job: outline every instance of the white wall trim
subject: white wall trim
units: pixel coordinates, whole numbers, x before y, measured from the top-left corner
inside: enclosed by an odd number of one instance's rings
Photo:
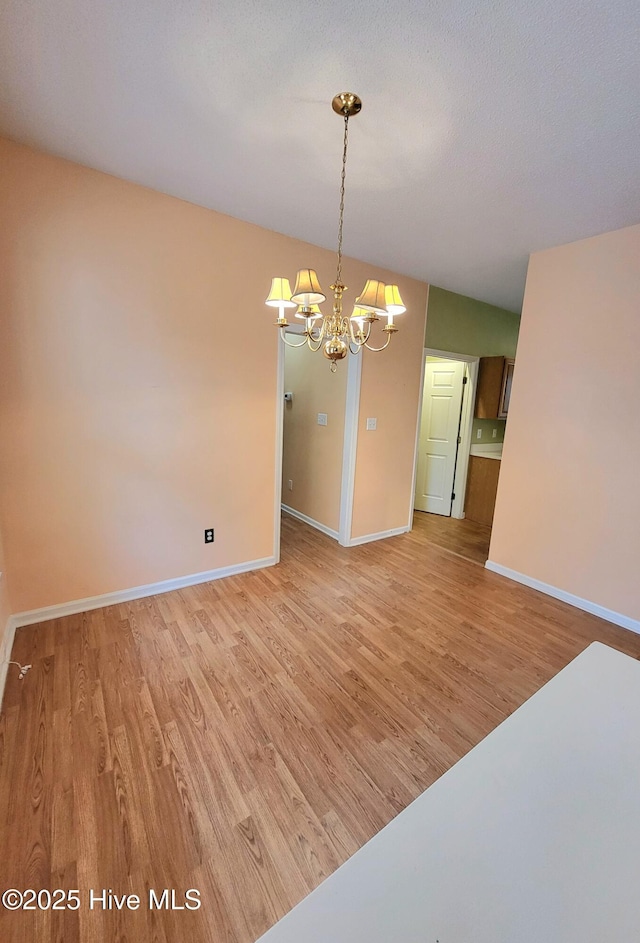
[[[0,709],[2,704],[8,671],[17,625],[15,621],[15,617],[10,616],[6,624],[0,645]]]
[[[597,604],[588,600],[499,564],[487,559],[485,568],[507,578],[520,583],[575,607],[590,613],[614,624],[640,634],[640,621]]]
[[[470,450],[472,442],[472,435],[476,390],[479,367],[479,357],[470,359],[465,357],[468,378],[467,391],[464,397],[461,421],[460,436],[461,440],[458,447],[456,469],[454,480],[454,492],[456,496],[452,504],[451,516],[463,520]]]
[[[275,563],[280,562],[281,525],[282,473],[283,459],[284,429],[284,343],[278,335],[277,345],[276,392],[275,451],[274,509],[274,537],[273,554]]]
[[[458,352],[445,351],[432,348],[424,348],[425,356],[431,356],[441,358],[447,360],[455,360],[468,363],[478,362],[480,358],[479,355],[470,355]]]
[[[408,521],[409,529],[412,529],[415,506],[415,496],[417,476],[418,453],[420,432],[422,420],[422,416],[424,393],[424,386],[426,367],[426,352],[423,350],[418,401],[418,406],[416,420],[416,428],[412,482],[411,491],[409,499],[409,514]],[[430,285],[427,292],[427,302],[426,300],[427,311],[426,315],[428,318],[428,304]]]
[[[338,540],[342,546],[348,546],[351,537],[355,484],[356,463],[363,354],[362,349],[357,355],[348,355],[347,382],[345,401],[345,417],[341,485],[339,529]]]
[[[349,543],[345,546],[353,547],[379,540],[407,533],[411,530],[410,526],[403,527],[372,534],[350,539]]]
[[[10,617],[16,628],[20,627],[133,600],[184,588],[191,586],[271,566],[276,563],[275,556],[264,558],[189,575],[77,600],[66,603],[18,613]]]
[[[281,510],[293,517],[315,528],[333,539],[338,540],[339,536],[338,531],[334,530],[304,514],[303,513],[284,504],[281,505]]]

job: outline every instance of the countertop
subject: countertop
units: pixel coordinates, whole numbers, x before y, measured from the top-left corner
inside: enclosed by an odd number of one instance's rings
[[[501,460],[502,456],[503,443],[488,443],[482,444],[472,445],[470,449],[470,456]]]

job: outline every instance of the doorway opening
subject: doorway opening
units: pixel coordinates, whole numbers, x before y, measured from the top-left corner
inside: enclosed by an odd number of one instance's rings
[[[430,542],[458,555],[483,565],[488,556],[490,527],[473,521],[465,520],[465,504],[479,357],[425,348],[422,396],[417,442],[414,496],[414,526],[426,531]]]
[[[276,432],[276,457],[275,538],[274,557],[279,561],[281,536],[280,518],[283,513],[301,520],[345,546],[353,545],[351,537],[362,355],[350,356],[331,374],[327,360],[303,345],[293,348],[279,343]],[[295,324],[286,329],[292,343],[296,343],[303,330]]]

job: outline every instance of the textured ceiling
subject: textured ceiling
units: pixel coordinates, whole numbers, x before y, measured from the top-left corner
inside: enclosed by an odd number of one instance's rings
[[[340,4],[330,0],[207,0],[2,0],[0,7],[0,133],[58,155],[323,246],[335,245],[342,125],[329,106],[335,92],[351,89],[364,98],[363,112],[351,122],[345,229],[345,253],[514,310],[520,309],[529,252],[640,221],[640,4],[635,0],[493,0],[402,0]]]

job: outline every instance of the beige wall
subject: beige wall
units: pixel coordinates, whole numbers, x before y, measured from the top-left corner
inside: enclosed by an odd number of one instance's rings
[[[334,254],[26,148],[0,140],[0,440],[0,515],[14,611],[21,611],[262,558],[273,554],[277,342],[273,313],[262,305],[273,274],[293,275],[298,267],[315,263],[323,285],[330,285],[334,271]],[[411,483],[405,456],[413,449],[419,383],[414,381],[422,347],[426,285],[407,279],[397,279],[413,310],[392,356],[364,366],[362,416],[378,408],[377,383],[389,392],[379,410],[384,420],[376,448],[359,449],[358,488],[376,492],[360,526],[376,532],[399,519],[399,506],[409,502]],[[351,287],[362,284],[372,266],[346,259],[344,272]],[[385,475],[392,469],[394,487],[407,498],[390,505]],[[204,546],[203,529],[216,527],[216,543]],[[404,413],[390,424],[392,407],[402,406]],[[415,350],[407,345],[419,335]]]
[[[0,579],[0,650],[2,645],[2,640],[4,632],[9,616],[13,612],[10,603],[8,588],[8,581],[5,566],[5,561],[3,549],[2,537],[0,533],[0,572],[2,576]]]
[[[404,282],[400,287],[408,312],[396,318],[401,330],[393,336],[390,347],[383,353],[364,352],[359,417],[353,516],[351,536],[355,538],[405,527],[410,520],[413,503],[413,475],[427,298],[427,286],[417,282]],[[366,431],[367,417],[377,418],[377,431]],[[372,342],[379,346],[384,342],[385,335],[378,334]],[[389,272],[385,277],[390,281],[393,276]]]
[[[631,618],[640,619],[638,569],[640,558],[640,490],[636,485],[640,463],[640,305],[640,226],[635,226],[532,255],[529,265],[517,359],[490,550],[490,560]]]
[[[285,348],[285,391],[293,392],[293,402],[284,406],[284,430],[282,502],[333,530],[338,531],[339,527],[345,416],[347,365],[341,363],[335,373],[331,373],[329,361],[319,354],[311,351],[306,346],[298,348]],[[320,426],[317,422],[318,413],[327,413],[327,426]],[[293,481],[293,491],[288,490],[288,480]],[[299,343],[301,338],[292,336],[293,343]]]

